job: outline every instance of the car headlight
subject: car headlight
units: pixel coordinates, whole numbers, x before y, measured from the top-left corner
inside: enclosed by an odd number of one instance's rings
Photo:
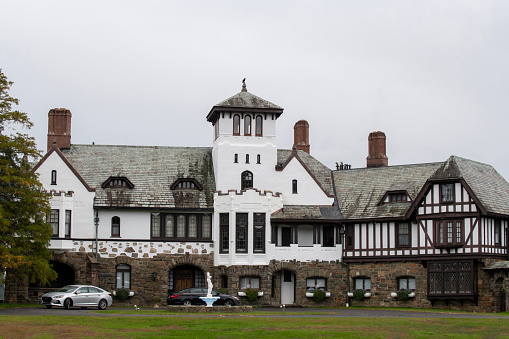
[[[55,299],[63,298],[65,296],[63,295],[58,295],[56,296],[51,297]]]

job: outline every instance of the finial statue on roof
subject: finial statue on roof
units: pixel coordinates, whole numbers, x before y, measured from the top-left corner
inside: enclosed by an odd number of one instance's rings
[[[240,91],[244,92],[247,92],[247,90],[245,82],[246,78],[245,77],[242,81],[242,90]]]

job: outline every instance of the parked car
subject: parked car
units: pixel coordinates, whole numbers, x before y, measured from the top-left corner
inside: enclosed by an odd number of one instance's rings
[[[41,304],[46,306],[48,308],[55,306],[63,307],[67,309],[71,307],[80,307],[84,308],[91,307],[96,307],[101,310],[103,310],[112,305],[112,298],[110,293],[98,287],[87,285],[68,285],[55,292],[49,292],[42,295],[41,300]]]
[[[176,292],[172,293],[168,296],[167,301],[167,305],[182,305],[186,306],[197,305],[207,305],[200,297],[207,297],[208,288],[189,288]],[[212,289],[211,293],[213,297],[220,297],[213,304],[213,306],[239,306],[240,303],[237,297],[230,295],[226,294],[222,294]]]

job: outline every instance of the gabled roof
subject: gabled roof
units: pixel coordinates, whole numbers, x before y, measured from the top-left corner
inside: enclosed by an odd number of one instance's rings
[[[180,208],[196,209],[201,208],[213,208],[213,194],[215,190],[215,184],[213,172],[211,148],[127,146],[77,145],[71,145],[70,149],[62,152],[68,160],[90,186],[96,188],[96,195],[95,206],[105,208],[111,207],[120,208],[149,208],[153,209]],[[192,178],[198,181],[203,187],[203,191],[189,192],[173,192],[170,187],[178,178]],[[104,188],[100,186],[110,177],[125,177],[133,183],[134,187],[128,190]]]
[[[211,122],[216,121],[216,115],[220,112],[228,111],[233,112],[233,111],[244,112],[242,111],[256,112],[275,113],[277,117],[283,112],[283,108],[248,92],[244,90],[212,107],[206,119]]]
[[[321,188],[327,196],[332,197],[334,196],[331,173],[331,170],[326,166],[321,163],[309,154],[301,150],[287,150],[279,149],[277,152],[277,167],[284,168],[289,162],[292,158],[296,158],[304,167]]]
[[[509,215],[509,184],[492,166],[482,163],[455,156],[450,156],[429,180],[440,180],[463,179],[473,192],[481,205],[480,208],[485,210],[487,214]]]
[[[422,164],[354,169],[333,171],[334,181],[339,207],[344,218],[348,220],[357,220],[391,218],[403,218],[411,205],[411,202],[407,202],[386,204],[379,205],[381,200],[388,191],[399,191],[403,190],[407,192],[412,200],[415,199],[428,179],[443,163],[431,163],[427,164]]]

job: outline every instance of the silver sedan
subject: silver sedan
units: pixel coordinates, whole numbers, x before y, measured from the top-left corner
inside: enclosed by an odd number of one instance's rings
[[[46,306],[47,308],[51,308],[54,306],[59,306],[67,309],[71,307],[80,307],[84,308],[89,307],[96,307],[101,310],[103,310],[112,305],[112,298],[109,292],[97,287],[88,285],[68,285],[55,292],[44,293],[41,298],[41,304]]]

